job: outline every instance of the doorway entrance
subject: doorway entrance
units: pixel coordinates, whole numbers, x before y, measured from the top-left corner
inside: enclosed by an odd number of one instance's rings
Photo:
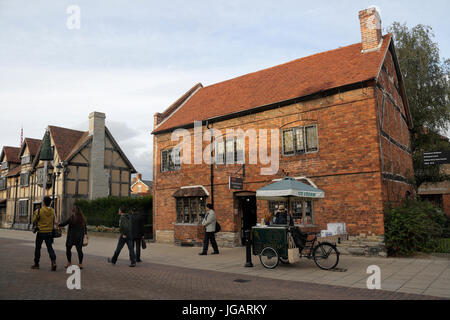
[[[245,236],[244,231],[249,230],[256,225],[257,221],[256,206],[256,196],[252,195],[247,196],[241,196],[237,199],[239,199],[239,206],[241,214],[241,244],[245,246]]]

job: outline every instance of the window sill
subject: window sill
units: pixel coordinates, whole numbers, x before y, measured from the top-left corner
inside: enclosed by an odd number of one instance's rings
[[[195,227],[202,226],[201,223],[180,223],[176,222],[175,225],[176,226],[190,226]]]

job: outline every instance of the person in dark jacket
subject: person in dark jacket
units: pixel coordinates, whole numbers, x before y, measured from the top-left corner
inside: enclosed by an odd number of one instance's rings
[[[141,249],[142,241],[144,241],[144,216],[136,211],[136,209],[132,209],[131,221],[132,235],[136,253],[136,262],[143,262],[140,258],[141,254]]]
[[[120,234],[118,242],[117,247],[112,258],[108,258],[107,261],[112,264],[115,265],[122,249],[126,243],[128,248],[131,264],[128,266],[133,267],[137,266],[136,265],[136,258],[134,250],[134,244],[132,235],[131,224],[131,218],[129,214],[125,212],[123,206],[119,209],[120,221],[119,219]]]
[[[287,225],[288,223],[288,216],[289,218],[289,225],[293,227],[294,223],[292,216],[288,214],[288,213],[283,204],[280,204],[278,208],[278,211],[275,216],[275,224],[282,224]]]
[[[82,249],[84,236],[87,235],[87,229],[86,220],[81,210],[78,206],[74,205],[72,209],[72,215],[68,219],[63,222],[59,224],[59,228],[68,225],[67,237],[66,242],[66,249],[67,265],[64,267],[67,268],[71,265],[71,250],[73,246],[75,246],[78,254],[79,268],[83,269],[82,262],[83,264],[83,254]]]

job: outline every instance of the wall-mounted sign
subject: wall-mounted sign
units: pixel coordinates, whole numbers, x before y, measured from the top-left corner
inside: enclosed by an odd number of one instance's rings
[[[229,177],[229,189],[234,189],[239,190],[243,189],[243,180],[242,178],[234,177]]]
[[[425,152],[423,153],[423,157],[424,165],[446,164],[450,163],[450,151],[437,151],[433,152]]]

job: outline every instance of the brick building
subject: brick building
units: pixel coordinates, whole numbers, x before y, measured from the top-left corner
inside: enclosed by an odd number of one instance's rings
[[[389,201],[399,201],[415,189],[407,181],[413,174],[409,129],[413,126],[391,34],[382,36],[380,15],[373,7],[359,13],[362,42],[307,57],[205,87],[199,83],[187,92],[162,113],[155,114],[153,135],[154,223],[156,241],[181,243],[186,242],[200,243],[202,239],[201,215],[207,202],[213,202],[222,231],[217,236],[220,246],[233,246],[241,244],[242,230],[260,221],[269,211],[274,211],[278,203],[255,199],[256,190],[287,175],[323,190],[326,197],[316,200],[305,199],[292,203],[294,215],[305,210],[312,226],[319,230],[327,228],[327,223],[345,222],[348,234],[379,236],[384,235],[383,205]],[[278,171],[263,175],[261,169],[268,166],[259,155],[259,163],[250,163],[250,147],[261,146],[267,142],[269,149],[279,143],[279,148],[270,155],[278,159]],[[226,129],[254,130],[258,137],[242,136],[227,136]],[[172,134],[175,128],[191,141],[181,148],[178,140],[173,141]],[[241,190],[230,188],[230,177],[243,179]],[[202,151],[206,160],[210,153],[213,164],[194,161]],[[213,129],[218,130],[221,135],[204,136]],[[270,133],[266,140],[259,129],[268,129]],[[191,164],[185,163],[187,158],[194,159]],[[207,148],[211,143],[213,151]]]
[[[131,190],[131,194],[137,196],[146,196],[153,195],[153,182],[150,180],[144,180],[142,179],[142,175],[141,173],[137,173],[135,177],[132,179]]]
[[[131,175],[136,171],[123,152],[105,125],[105,113],[93,112],[89,116],[89,131],[80,131],[54,126],[48,126],[48,130],[54,158],[48,165],[48,176],[44,194],[55,198],[54,206],[57,215],[61,220],[69,215],[73,204],[76,199],[93,199],[110,196],[130,196]],[[26,138],[20,148],[8,147],[3,147],[0,157],[1,168],[0,175],[0,227],[22,229],[29,229],[31,225],[32,214],[41,204],[43,196],[44,174],[44,163],[38,159],[42,140]]]

